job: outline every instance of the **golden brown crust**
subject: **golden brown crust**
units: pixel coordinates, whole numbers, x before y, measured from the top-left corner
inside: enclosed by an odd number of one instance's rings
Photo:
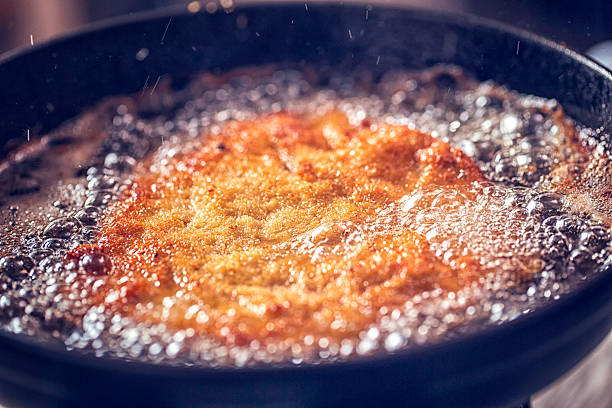
[[[406,228],[394,231],[374,231],[367,228],[382,210],[415,189],[433,185],[456,191],[484,178],[474,162],[462,152],[426,134],[400,126],[373,125],[366,121],[360,126],[351,126],[343,114],[332,112],[323,117],[309,118],[280,113],[249,121],[228,123],[220,136],[208,136],[201,149],[169,163],[158,172],[138,177],[102,228],[96,246],[78,248],[67,257],[77,263],[85,254],[110,258],[113,269],[107,270],[106,258],[96,264],[98,273],[107,273],[106,284],[97,292],[95,301],[140,321],[163,322],[174,328],[189,328],[229,344],[246,344],[251,341],[279,341],[289,345],[302,340],[306,334],[336,340],[355,335],[376,321],[378,308],[400,306],[416,294],[436,288],[455,291],[477,280],[481,274],[478,263],[466,253],[448,262],[433,255],[426,237]]]
[[[610,204],[612,200],[612,159],[608,153],[598,145],[590,143],[587,138],[581,137],[573,122],[565,116],[562,109],[558,108],[554,113],[554,119],[563,129],[566,139],[565,147],[572,153],[568,159],[558,164],[544,180],[544,186],[564,195],[566,205],[571,212],[589,217],[608,226],[612,226],[612,208]]]
[[[612,200],[612,168],[609,164],[612,159],[605,153],[601,151],[594,151],[589,155],[585,154],[578,162],[565,163],[559,166],[551,173],[549,183],[552,188],[566,197],[566,203],[572,212],[589,216],[596,220],[608,226],[612,226],[612,208],[610,204]]]

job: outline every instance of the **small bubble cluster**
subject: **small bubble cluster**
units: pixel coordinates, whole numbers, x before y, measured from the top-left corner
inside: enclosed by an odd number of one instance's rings
[[[300,71],[286,70],[230,75],[223,81],[204,74],[182,89],[165,90],[163,83],[155,93],[113,100],[100,107],[105,136],[74,184],[59,184],[42,198],[38,213],[2,204],[4,236],[0,243],[0,323],[6,331],[29,334],[43,341],[60,341],[69,349],[79,349],[96,355],[177,364],[217,366],[226,365],[318,363],[384,351],[392,352],[514,319],[552,300],[558,299],[599,271],[612,266],[610,226],[594,218],[573,212],[566,196],[547,188],[546,180],[559,165],[579,159],[570,142],[578,131],[562,114],[556,101],[514,93],[491,82],[477,83],[456,68],[440,67],[417,73],[393,72],[376,81],[367,80],[367,75],[331,75],[319,84]],[[227,347],[211,339],[200,336],[192,329],[172,331],[163,324],[143,324],[90,303],[89,294],[102,285],[111,261],[95,251],[71,260],[66,254],[84,244],[95,244],[98,229],[112,203],[122,194],[143,163],[156,170],[174,157],[197,149],[203,132],[219,133],[224,122],[285,110],[321,114],[332,109],[342,110],[354,125],[366,120],[406,125],[453,144],[475,160],[490,183],[474,183],[464,190],[418,189],[382,210],[377,216],[360,224],[344,222],[317,227],[280,249],[308,254],[314,262],[327,252],[342,253],[368,235],[410,228],[428,239],[436,256],[448,263],[459,262],[463,253],[473,254],[486,272],[481,281],[451,293],[440,289],[420,293],[401,307],[378,309],[378,323],[354,337],[337,342],[309,336],[294,344],[263,344],[255,340],[245,346]],[[3,197],[36,195],[41,188],[41,182],[28,171],[27,163],[17,165],[1,192]],[[202,322],[209,318],[202,310],[189,308],[186,312]],[[63,135],[76,127],[67,125],[56,132]],[[141,49],[135,58],[146,59],[148,50]],[[340,242],[329,242],[327,236],[342,236]]]

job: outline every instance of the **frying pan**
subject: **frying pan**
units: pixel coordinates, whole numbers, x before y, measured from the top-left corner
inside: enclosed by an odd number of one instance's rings
[[[7,54],[0,60],[0,150],[5,156],[10,138],[23,138],[23,129],[49,130],[106,95],[140,91],[147,77],[171,76],[176,84],[198,70],[220,71],[240,66],[280,62],[329,67],[340,70],[367,68],[377,75],[392,69],[421,69],[441,62],[459,65],[481,80],[491,79],[519,91],[556,99],[578,123],[603,130],[600,137],[610,153],[612,149],[605,134],[612,131],[612,75],[592,61],[560,45],[502,25],[467,16],[433,13],[401,8],[371,7],[363,5],[307,5],[301,4],[245,5],[227,11],[192,13],[176,8],[114,20],[38,47]],[[567,295],[513,321],[448,340],[399,352],[328,364],[275,367],[230,368],[176,367],[93,357],[25,337],[0,331],[0,394],[6,403],[22,406],[144,406],[372,406],[393,405],[406,406],[500,407],[516,405],[569,370],[602,340],[612,326],[612,268],[608,267]],[[142,62],[134,57],[141,48],[149,48],[149,56]],[[247,18],[248,26],[239,30],[235,22],[239,14]]]

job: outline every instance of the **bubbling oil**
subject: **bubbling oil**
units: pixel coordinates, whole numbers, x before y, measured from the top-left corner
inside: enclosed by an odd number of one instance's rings
[[[421,72],[392,72],[375,81],[364,74],[332,75],[323,81],[312,80],[312,73],[290,70],[257,70],[218,77],[203,74],[181,90],[162,89],[139,96],[115,98],[64,125],[47,138],[49,151],[60,136],[77,141],[85,124],[94,118],[102,133],[76,173],[59,182],[44,182],[30,171],[33,161],[13,164],[5,173],[12,181],[2,190],[5,237],[1,238],[0,281],[0,321],[4,330],[27,334],[43,341],[59,341],[69,349],[85,350],[96,355],[176,364],[241,366],[262,363],[288,364],[317,363],[382,352],[394,352],[511,320],[558,299],[612,264],[610,222],[587,211],[576,211],[577,205],[554,187],[553,173],[562,165],[580,166],[592,151],[603,156],[595,173],[609,174],[611,164],[603,149],[595,147],[592,129],[578,129],[562,114],[561,107],[553,100],[515,93],[491,82],[477,83],[456,67],[437,67]],[[75,247],[95,242],[99,227],[112,205],[131,184],[139,163],[146,162],[152,171],[162,169],[173,157],[198,149],[202,132],[219,133],[226,121],[250,119],[265,113],[282,111],[322,114],[333,109],[343,111],[354,125],[367,121],[399,124],[424,131],[457,147],[473,158],[489,181],[473,184],[460,191],[431,187],[416,190],[382,209],[373,217],[359,224],[346,221],[321,225],[278,246],[279,253],[292,251],[309,256],[313,262],[330,253],[341,255],[368,236],[410,229],[426,236],[436,257],[451,263],[467,252],[476,258],[485,273],[481,281],[456,291],[431,290],[420,293],[400,307],[381,307],[376,324],[364,329],[358,336],[337,342],[306,335],[300,344],[250,342],[247,346],[229,347],[197,334],[194,329],[172,330],[164,324],[144,324],[91,303],[90,294],[104,283],[104,271],[111,261],[93,253],[76,266],[67,264],[63,255]],[[205,322],[206,313],[194,306],[186,312]],[[517,279],[516,270],[531,271],[528,279]],[[22,207],[21,201],[35,204]],[[65,152],[61,160],[71,160]]]

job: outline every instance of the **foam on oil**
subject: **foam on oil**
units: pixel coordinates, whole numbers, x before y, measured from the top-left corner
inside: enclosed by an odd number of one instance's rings
[[[45,341],[60,341],[68,348],[110,356],[176,364],[235,365],[334,361],[352,356],[395,351],[509,321],[557,299],[612,264],[610,224],[605,212],[584,210],[569,194],[562,194],[554,187],[561,167],[579,166],[587,159],[575,141],[588,145],[593,157],[590,170],[609,186],[610,160],[602,147],[594,147],[593,130],[577,130],[562,114],[556,101],[515,93],[490,82],[476,83],[455,67],[440,67],[418,73],[393,72],[374,82],[364,74],[330,76],[323,86],[300,71],[284,70],[225,76],[224,81],[205,74],[180,91],[162,90],[139,97],[113,99],[57,130],[48,140],[57,140],[58,133],[78,141],[84,121],[96,119],[103,135],[84,160],[87,166],[58,183],[49,181],[28,170],[33,161],[6,170],[13,181],[4,187],[2,254],[0,261],[0,321],[4,330],[31,335]],[[248,346],[228,348],[191,330],[172,331],[163,324],[147,325],[91,304],[88,295],[103,283],[103,277],[92,274],[85,279],[77,279],[79,271],[67,267],[62,255],[79,245],[95,242],[99,226],[111,204],[131,182],[136,164],[149,156],[151,169],[160,169],[177,154],[197,150],[202,132],[219,133],[225,121],[249,119],[264,113],[281,111],[323,113],[332,109],[344,111],[354,125],[366,120],[406,125],[427,132],[458,147],[474,159],[490,182],[474,184],[462,193],[433,188],[417,190],[385,208],[361,224],[342,222],[322,225],[278,247],[278,251],[295,251],[310,256],[313,263],[327,253],[342,254],[368,235],[410,228],[426,237],[437,257],[451,263],[464,252],[473,254],[488,274],[479,282],[450,294],[438,289],[421,293],[401,307],[378,309],[378,322],[355,337],[337,342],[306,336],[300,344],[265,344],[253,340]],[[516,270],[538,271],[532,279],[516,281]],[[191,307],[187,312],[199,319],[208,318],[204,312]],[[89,259],[92,269],[104,259]]]

